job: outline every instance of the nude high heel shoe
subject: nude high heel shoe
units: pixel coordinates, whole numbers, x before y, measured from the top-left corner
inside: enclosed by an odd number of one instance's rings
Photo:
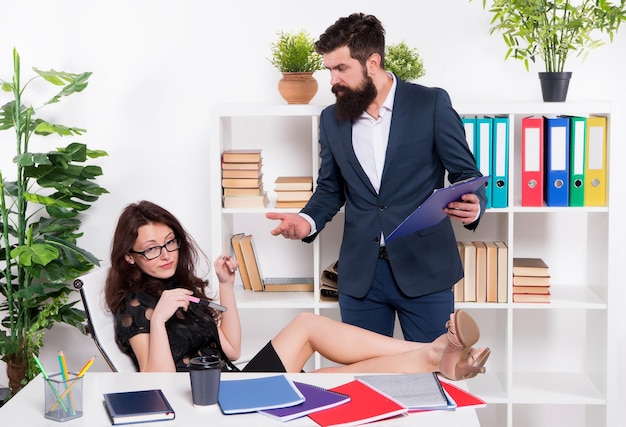
[[[483,373],[486,371],[484,366],[490,354],[490,348],[480,349],[472,349],[472,347],[478,340],[480,335],[478,326],[469,314],[461,310],[456,310],[451,320],[446,325],[448,329],[447,337],[448,343],[440,362],[440,373],[450,380],[456,380],[473,378],[479,373]]]

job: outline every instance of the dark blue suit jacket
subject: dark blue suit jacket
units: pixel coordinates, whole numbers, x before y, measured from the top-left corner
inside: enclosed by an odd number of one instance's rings
[[[380,234],[387,235],[393,230],[436,189],[444,186],[444,172],[448,171],[450,183],[481,175],[474,158],[468,147],[461,119],[452,107],[448,94],[444,90],[403,82],[398,78],[387,150],[379,193],[377,194],[355,155],[352,144],[352,122],[337,120],[334,105],[328,107],[321,113],[320,126],[321,163],[315,192],[302,211],[314,219],[318,234],[345,203],[345,216],[343,238],[339,256],[338,271],[340,292],[359,298],[366,294],[372,282],[380,245]],[[446,217],[440,224],[387,243],[387,250],[392,270],[401,290],[411,298],[450,288],[464,275],[450,219]],[[482,188],[476,192],[481,201],[481,214],[486,208],[486,191]],[[473,229],[477,226],[478,220],[466,227]],[[303,240],[309,242],[317,236],[313,235]]]

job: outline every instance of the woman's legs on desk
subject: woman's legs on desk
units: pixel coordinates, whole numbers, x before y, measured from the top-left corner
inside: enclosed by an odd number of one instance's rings
[[[472,349],[479,336],[478,328],[473,320],[466,312],[458,311],[451,315],[448,333],[441,336],[431,343],[421,343],[392,338],[312,313],[301,313],[272,340],[272,344],[288,372],[299,372],[315,351],[332,361],[343,366],[323,368],[317,372],[393,372],[402,373],[439,372],[451,379],[468,378],[484,371],[484,365],[489,354],[489,349]]]

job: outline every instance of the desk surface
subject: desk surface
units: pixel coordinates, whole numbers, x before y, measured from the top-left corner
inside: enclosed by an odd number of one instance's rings
[[[82,417],[61,423],[44,418],[44,384],[41,375],[32,381],[0,409],[1,425],[19,425],[31,427],[89,427],[110,426],[110,421],[102,402],[102,393],[161,388],[176,412],[176,420],[156,423],[159,427],[176,426],[211,425],[223,427],[234,426],[283,426],[287,427],[318,426],[311,419],[305,417],[284,423],[257,413],[230,415],[223,415],[218,406],[206,407],[195,407],[192,402],[189,375],[185,373],[103,373],[95,372],[86,374],[84,378],[84,404]],[[443,427],[450,426],[479,427],[479,422],[475,410],[471,408],[460,408],[455,411],[436,411],[412,413],[407,416],[377,422],[369,425],[378,426],[414,426],[427,427],[432,426]],[[307,374],[287,374],[291,379],[329,388],[343,384],[353,379],[355,375],[347,374],[333,374],[309,373]],[[257,373],[224,373],[223,378],[234,376],[238,378],[266,375]],[[153,424],[136,424],[141,427]],[[454,384],[463,387],[463,382]]]

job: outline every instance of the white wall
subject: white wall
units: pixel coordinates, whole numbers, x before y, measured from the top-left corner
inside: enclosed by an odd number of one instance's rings
[[[427,73],[419,82],[446,88],[454,101],[541,100],[535,65],[529,74],[519,62],[503,61],[505,47],[499,35],[488,36],[489,14],[481,9],[481,0],[421,0],[355,1],[320,0],[310,3],[285,0],[261,1],[248,0],[217,2],[182,0],[171,1],[151,0],[86,2],[81,0],[23,0],[4,3],[0,17],[0,79],[10,79],[12,47],[16,47],[21,55],[24,75],[33,67],[77,72],[93,71],[88,89],[49,109],[51,121],[58,117],[59,122],[88,129],[83,140],[92,148],[105,149],[111,156],[99,161],[105,171],[100,183],[110,191],[85,215],[82,244],[103,260],[108,257],[110,237],[120,210],[130,202],[148,198],[172,210],[205,249],[209,247],[209,219],[206,214],[208,177],[206,162],[209,139],[209,118],[213,107],[223,103],[283,103],[275,87],[280,76],[267,60],[276,31],[306,29],[316,37],[339,17],[358,11],[375,14],[385,24],[389,44],[403,40],[418,48],[424,59]],[[567,100],[609,100],[623,112],[626,89],[622,76],[626,65],[626,29],[611,44],[592,52],[584,65],[572,57],[568,68],[574,73]],[[61,325],[47,335],[44,358],[63,348],[71,365],[80,365],[96,352],[89,339]],[[14,146],[10,132],[0,132],[0,167],[6,172]],[[327,72],[316,73],[321,88],[312,103],[331,104]],[[621,350],[625,356],[626,326],[621,326]],[[623,124],[611,143],[621,143],[624,139]],[[4,369],[0,369],[0,384],[6,383]],[[622,290],[621,304],[626,307],[626,291]],[[107,370],[100,360],[93,369]],[[6,103],[6,94],[0,94],[0,103]],[[625,202],[611,200],[613,208]],[[626,323],[626,315],[621,315],[621,324]]]

